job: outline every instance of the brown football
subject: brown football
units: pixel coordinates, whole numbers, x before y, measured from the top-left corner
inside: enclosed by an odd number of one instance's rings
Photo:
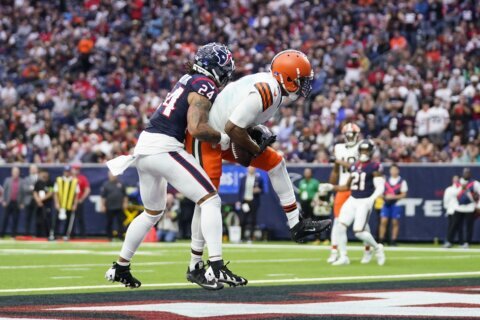
[[[237,163],[245,167],[249,166],[253,158],[253,155],[249,152],[240,146],[232,142],[231,147],[232,153]]]

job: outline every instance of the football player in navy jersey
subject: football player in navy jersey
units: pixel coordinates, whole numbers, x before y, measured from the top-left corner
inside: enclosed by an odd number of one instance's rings
[[[222,258],[222,222],[220,197],[208,176],[192,155],[188,154],[184,149],[184,142],[186,131],[196,138],[224,148],[229,146],[229,137],[225,134],[215,130],[207,124],[210,109],[218,93],[220,87],[225,85],[231,77],[235,67],[232,55],[226,46],[216,43],[211,43],[199,48],[188,71],[178,82],[153,114],[148,125],[140,135],[133,155],[121,156],[109,161],[107,165],[114,175],[120,174],[130,165],[134,165],[137,169],[139,177],[140,193],[146,210],[133,220],[129,227],[118,259],[105,275],[108,280],[122,282],[126,287],[137,288],[142,284],[130,274],[130,261],[146,235],[162,216],[166,205],[167,183],[171,184],[175,189],[200,206],[201,214],[201,230],[205,239],[209,255],[208,267],[201,261],[187,275],[188,280],[210,290],[222,289],[225,283],[233,286],[246,284],[247,280],[232,273],[225,265]]]
[[[337,234],[339,252],[340,256],[332,265],[337,266],[350,264],[347,254],[347,229],[353,222],[353,230],[357,238],[374,249],[378,264],[382,266],[385,262],[385,257],[383,245],[377,243],[370,232],[368,225],[369,217],[376,199],[383,194],[385,181],[383,176],[381,164],[371,160],[374,150],[374,143],[370,140],[362,140],[358,146],[359,160],[350,167],[350,176],[346,185],[336,186],[329,184],[323,184],[319,187],[323,190],[346,191],[350,190],[351,194],[341,209],[339,217],[339,224],[336,230]],[[367,263],[371,260],[364,257],[361,263]]]

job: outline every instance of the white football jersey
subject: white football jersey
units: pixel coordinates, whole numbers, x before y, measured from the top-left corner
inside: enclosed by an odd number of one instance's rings
[[[358,143],[351,147],[349,147],[344,143],[339,143],[334,146],[334,154],[335,158],[344,161],[348,162],[352,164],[358,160]],[[350,174],[348,170],[342,166],[340,166],[339,176],[339,180],[338,185],[345,185],[348,181]]]
[[[271,73],[256,73],[256,74],[244,76],[238,80],[227,85],[220,93],[215,100],[209,114],[209,123],[211,127],[220,132],[225,132],[225,126],[228,120],[242,128],[247,128],[255,125],[264,123],[273,116],[278,109],[282,101],[281,90],[280,86]]]

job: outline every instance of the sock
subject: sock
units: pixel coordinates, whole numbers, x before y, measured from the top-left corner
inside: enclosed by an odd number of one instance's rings
[[[121,266],[129,266],[130,264],[130,262],[125,262],[117,261],[116,263]]]
[[[338,219],[334,219],[333,224],[332,222],[331,237],[331,245],[332,251],[337,250],[337,246],[338,244],[336,227],[338,223]]]
[[[202,233],[207,245],[209,256],[209,261],[217,261],[222,259],[222,238],[223,230],[221,210],[221,202],[220,197],[217,195],[213,197],[208,199],[200,205],[201,211],[201,229]]]
[[[200,206],[196,205],[193,216],[191,226],[191,258],[189,267],[191,271],[194,270],[195,266],[198,262],[202,261],[202,257],[205,244],[205,241],[202,233],[201,226],[201,211]]]
[[[378,245],[378,244],[370,233],[366,231],[362,231],[360,232],[356,232],[355,235],[358,239],[364,241],[362,242],[366,243],[376,249]]]
[[[293,186],[286,169],[286,165],[283,159],[277,166],[267,172],[273,187],[287,216],[289,227],[292,228],[299,222],[299,211],[297,207]]]
[[[371,230],[369,224],[367,223],[365,227],[364,231],[366,231],[371,234]],[[370,246],[369,244],[364,242],[365,251],[369,251],[370,250]]]
[[[124,242],[120,253],[120,257],[128,261],[130,261],[141,243],[152,227],[162,218],[163,212],[157,215],[150,215],[144,211],[134,219],[128,228],[126,234]]]
[[[338,249],[341,257],[346,256],[347,256],[347,240],[348,242],[347,233],[347,228],[342,223],[338,223],[337,228],[336,227],[337,231]]]

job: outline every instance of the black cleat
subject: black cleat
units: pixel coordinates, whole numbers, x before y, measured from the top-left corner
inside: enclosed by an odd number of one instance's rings
[[[303,219],[292,228],[290,229],[291,235],[293,240],[299,243],[305,243],[305,238],[311,235],[315,235],[327,230],[331,227],[332,222],[330,219],[324,220],[312,220],[311,218]]]
[[[207,262],[209,266],[205,273],[206,278],[215,278],[218,282],[222,283],[227,284],[234,287],[239,286],[243,286],[247,284],[248,280],[244,278],[234,274],[231,270],[229,270],[227,266],[229,263],[228,261],[225,265],[223,259],[218,261],[212,261],[214,262],[209,261]]]
[[[186,279],[191,282],[197,284],[203,288],[207,290],[219,290],[224,288],[224,285],[222,283],[218,282],[216,278],[207,279],[205,275],[206,271],[202,260],[195,265],[195,269],[190,271],[190,268],[187,268]]]
[[[126,266],[122,266],[114,262],[112,267],[106,271],[105,277],[108,281],[115,282],[119,282],[125,285],[125,287],[135,288],[139,288],[141,286],[141,282],[130,274],[130,265]]]

